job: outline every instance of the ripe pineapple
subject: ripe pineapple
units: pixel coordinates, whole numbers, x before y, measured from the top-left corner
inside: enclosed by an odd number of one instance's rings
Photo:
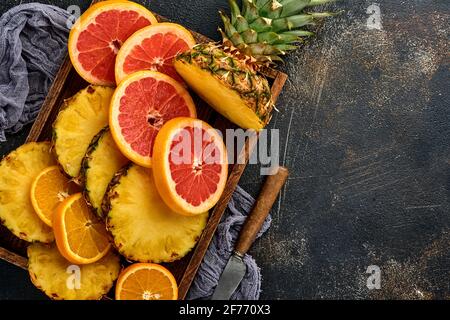
[[[104,210],[107,215],[107,227],[114,239],[114,243],[120,254],[133,261],[158,263],[175,261],[183,257],[194,247],[206,225],[208,215],[207,213],[192,217],[182,216],[171,211],[163,202],[156,189],[151,170],[132,164],[120,171],[112,181],[105,197]]]
[[[118,256],[110,251],[108,255],[93,264],[76,266],[64,259],[59,252],[55,244],[48,245],[38,244],[32,244],[27,248],[28,260],[28,268],[31,280],[34,285],[52,299],[57,300],[98,300],[108,293],[112,287],[114,282],[118,277],[121,268]],[[77,268],[79,268],[79,287],[77,287]]]
[[[51,143],[43,142],[41,143],[30,143],[23,145],[16,150],[12,152],[0,162],[0,221],[6,227],[16,236],[26,241],[31,242],[40,241],[38,242],[51,243],[54,239],[52,229],[42,222],[34,210],[31,203],[30,193],[32,182],[41,171],[48,167],[57,164],[50,151]]]
[[[231,18],[220,12],[224,25],[224,30],[220,30],[223,38],[223,45],[212,43],[196,45],[191,51],[180,54],[175,61],[175,68],[191,88],[214,108],[224,116],[241,127],[248,129],[261,130],[269,122],[273,105],[270,87],[266,78],[257,71],[262,64],[269,64],[283,60],[279,57],[284,55],[289,51],[296,49],[296,43],[300,42],[302,37],[309,36],[313,33],[300,29],[306,25],[312,24],[315,19],[333,15],[327,12],[315,13],[305,13],[304,9],[333,1],[332,0],[243,0],[242,13],[235,0],[228,0],[231,8]]]
[[[54,150],[58,161],[65,173],[77,182],[79,177],[82,161],[91,142],[95,135],[103,128],[108,125],[109,108],[114,89],[106,87],[96,86],[90,86],[79,92],[71,98],[65,101],[65,106],[60,112],[53,126],[53,138]]]
[[[81,176],[84,183],[84,194],[87,201],[92,206],[99,217],[103,217],[103,213],[101,207],[104,195],[109,184],[117,171],[127,164],[129,160],[123,156],[116,146],[108,127],[106,127],[94,138],[90,145],[82,163]]]

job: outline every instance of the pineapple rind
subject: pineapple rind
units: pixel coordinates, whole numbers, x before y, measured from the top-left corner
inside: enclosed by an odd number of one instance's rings
[[[28,248],[28,268],[31,280],[36,287],[41,290],[50,298],[56,300],[98,300],[108,293],[112,287],[114,282],[118,277],[121,268],[119,258],[117,255],[110,251],[107,256],[92,264],[75,266],[62,257],[55,245],[32,244]],[[79,266],[80,270],[80,285],[79,289],[73,286],[77,282],[72,282],[70,277],[75,276],[74,272]],[[70,266],[76,267],[71,271]],[[68,283],[73,285],[68,287]]]
[[[43,170],[48,167],[57,164],[50,151],[51,145],[47,142],[41,142],[39,143],[30,143],[23,145],[16,150],[12,152],[1,161],[0,166],[0,220],[4,226],[10,230],[13,234],[23,240],[30,242],[35,242],[35,241],[47,243],[54,241],[54,236],[51,228],[41,221],[32,206],[30,198],[30,192],[32,183],[36,176]]]
[[[97,133],[108,124],[109,106],[114,89],[108,87],[96,86],[89,86],[79,92],[71,98],[65,101],[65,106],[60,112],[53,126],[53,138],[54,150],[58,161],[65,173],[70,177],[75,179],[79,177],[82,161],[92,140]]]
[[[129,160],[121,154],[114,141],[108,127],[106,127],[93,139],[83,160],[81,172],[82,180],[84,183],[84,195],[89,204],[95,211],[99,217],[103,217],[102,202],[108,186],[115,173],[129,162]]]
[[[108,212],[107,219],[107,227],[113,237],[115,246],[120,254],[133,261],[158,263],[165,262],[171,262],[182,258],[194,247],[207,223],[208,213],[190,217],[182,216],[171,211],[164,203],[157,191],[153,179],[151,170],[132,164],[120,171],[113,180],[105,197],[104,211]]]

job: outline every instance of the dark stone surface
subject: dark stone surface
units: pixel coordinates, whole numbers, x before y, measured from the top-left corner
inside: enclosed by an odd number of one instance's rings
[[[450,204],[450,137],[448,40],[449,22],[449,5],[447,0],[421,0],[399,1],[379,0],[382,16],[382,30],[369,30],[366,23],[369,16],[366,11],[373,1],[340,1],[329,8],[346,10],[340,16],[316,28],[317,36],[288,58],[282,68],[291,76],[278,105],[280,112],[274,116],[270,128],[280,128],[281,162],[291,169],[291,177],[273,211],[273,227],[253,248],[252,253],[260,266],[264,277],[262,299],[357,298],[450,298]],[[142,1],[156,12],[217,40],[216,28],[220,23],[216,10],[227,7],[226,0],[164,1]],[[31,285],[25,272],[0,262],[0,299],[43,298]],[[255,195],[263,180],[256,165],[247,169],[241,185]],[[368,265],[379,265],[382,273],[382,290],[369,291],[366,286]],[[25,132],[0,145],[2,155],[21,144],[26,136]],[[3,1],[0,5],[1,13],[20,1]],[[75,1],[42,1],[66,7]],[[77,1],[85,6],[89,1]]]

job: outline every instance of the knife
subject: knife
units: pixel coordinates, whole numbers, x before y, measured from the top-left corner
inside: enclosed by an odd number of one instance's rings
[[[243,261],[244,256],[250,248],[268,215],[281,189],[285,183],[289,174],[288,168],[283,167],[277,167],[274,175],[268,176],[254,207],[246,221],[241,231],[233,253],[224,270],[219,280],[218,284],[212,297],[212,300],[228,300],[238,287],[246,272],[246,266]]]

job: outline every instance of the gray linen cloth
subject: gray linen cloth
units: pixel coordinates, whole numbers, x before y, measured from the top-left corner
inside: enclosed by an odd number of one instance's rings
[[[68,32],[66,25],[69,14],[64,10],[57,7],[36,3],[18,5],[0,17],[0,141],[5,141],[5,132],[11,134],[20,130],[24,125],[33,121],[37,115],[41,105],[65,55]],[[254,199],[242,189],[238,187],[231,200],[198,272],[188,296],[189,299],[198,299],[210,297],[231,254],[240,229],[253,205]],[[244,261],[247,267],[247,272],[239,287],[231,299],[256,300],[260,297],[261,275],[254,259],[246,254]],[[261,231],[260,235],[269,228],[271,220],[269,216]]]
[[[66,53],[67,38],[69,30],[66,25],[69,14],[66,10],[53,6],[35,3],[16,6],[1,16],[0,21],[0,142],[6,141],[5,133],[12,134],[18,132],[25,125],[34,121],[38,113],[53,80]]]
[[[242,188],[238,187],[233,195],[226,212],[218,228],[204,259],[188,295],[188,299],[198,299],[211,297],[217,284],[220,276],[228,261],[232,253],[241,228],[254,204],[255,200],[246,192]],[[244,262],[247,267],[247,272],[235,293],[232,295],[231,300],[258,300],[261,289],[261,277],[260,270],[255,261],[249,254],[244,255]],[[271,222],[270,215],[266,220],[258,236],[259,237],[269,229]]]

